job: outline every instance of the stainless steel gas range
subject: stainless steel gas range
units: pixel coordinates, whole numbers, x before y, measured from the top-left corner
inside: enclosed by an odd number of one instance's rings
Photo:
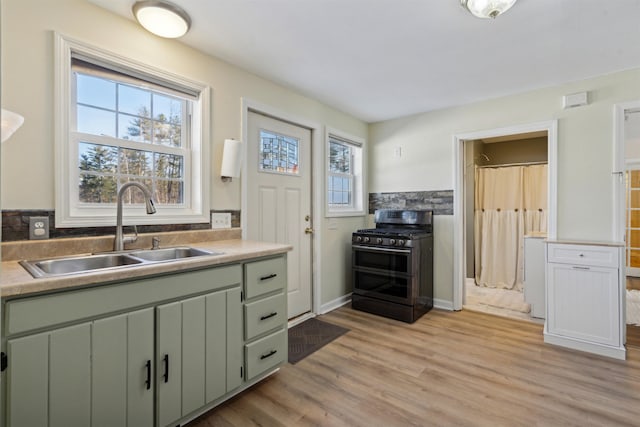
[[[433,246],[432,211],[422,210],[375,210],[376,228],[359,230],[352,235],[353,285],[352,308],[412,323],[433,307]]]

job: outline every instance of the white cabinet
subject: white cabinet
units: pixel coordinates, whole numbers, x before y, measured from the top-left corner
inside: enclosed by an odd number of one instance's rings
[[[546,288],[547,312],[545,327],[545,342],[621,359],[625,359],[624,336],[624,323],[622,305],[622,294],[619,265],[621,247],[587,244],[572,244],[556,242],[549,242],[547,246],[547,284]]]
[[[541,237],[525,236],[524,241],[524,299],[531,307],[531,316],[538,318],[545,318],[545,311],[546,307],[545,302],[545,238]]]

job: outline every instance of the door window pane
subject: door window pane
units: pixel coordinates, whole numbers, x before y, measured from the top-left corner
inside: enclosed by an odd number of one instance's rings
[[[272,172],[293,175],[299,175],[299,139],[262,130],[260,130],[260,137],[259,172]]]

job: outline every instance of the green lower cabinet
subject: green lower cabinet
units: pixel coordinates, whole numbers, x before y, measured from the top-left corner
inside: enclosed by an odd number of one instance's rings
[[[236,324],[234,318],[241,312],[240,289],[226,290],[159,306],[156,311],[157,333],[156,351],[157,375],[157,417],[159,426],[169,425],[223,396],[228,390],[237,387],[242,381],[241,373],[242,357],[241,329],[233,330],[241,327],[241,322]],[[236,335],[238,339],[232,339],[229,347],[227,340],[231,335]],[[228,357],[229,352],[234,358]]]
[[[12,427],[29,426],[142,426],[153,426],[153,391],[146,387],[146,360],[150,362],[153,354],[153,309],[121,315],[8,341],[7,348],[10,359],[10,368],[8,372],[8,410],[7,425]]]

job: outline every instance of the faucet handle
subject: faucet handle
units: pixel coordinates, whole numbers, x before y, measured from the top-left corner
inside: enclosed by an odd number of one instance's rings
[[[160,242],[160,238],[156,236],[155,236],[153,237],[152,238],[152,248],[150,249],[158,249],[159,247]]]
[[[138,237],[137,226],[135,225],[133,225],[134,235],[132,236],[124,236],[123,239],[123,244],[128,243],[132,243],[137,241]]]

